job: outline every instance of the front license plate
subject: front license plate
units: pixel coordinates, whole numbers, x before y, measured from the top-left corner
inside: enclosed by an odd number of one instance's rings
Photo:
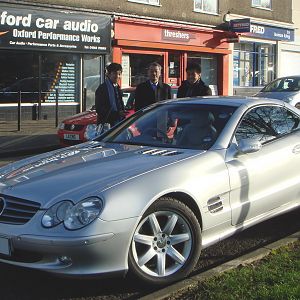
[[[9,255],[11,254],[9,240],[6,238],[0,237],[0,254]]]
[[[64,139],[69,140],[79,140],[79,135],[77,134],[64,134]]]

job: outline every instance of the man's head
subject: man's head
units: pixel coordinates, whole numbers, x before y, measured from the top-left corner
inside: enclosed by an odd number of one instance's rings
[[[150,81],[154,83],[157,83],[159,80],[161,73],[161,69],[162,69],[161,65],[155,62],[154,62],[150,64],[148,68],[148,76]]]
[[[187,74],[187,79],[190,84],[193,84],[198,81],[201,77],[201,66],[199,64],[195,63],[191,63],[187,66],[186,70]]]
[[[107,76],[111,81],[111,82],[115,84],[121,79],[122,71],[122,66],[120,64],[116,63],[112,63],[106,67],[107,72]]]

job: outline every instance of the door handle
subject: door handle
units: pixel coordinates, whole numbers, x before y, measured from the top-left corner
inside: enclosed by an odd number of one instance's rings
[[[299,154],[300,152],[300,144],[299,144],[295,146],[292,151],[294,154]]]

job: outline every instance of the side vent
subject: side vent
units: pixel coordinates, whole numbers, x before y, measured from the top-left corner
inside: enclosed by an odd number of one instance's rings
[[[179,152],[175,150],[169,150],[153,149],[149,149],[147,150],[139,151],[138,153],[140,154],[154,156],[171,156],[180,154],[183,152]]]
[[[213,214],[214,213],[216,213],[222,210],[223,210],[223,204],[222,200],[219,196],[208,200],[207,204],[209,212]]]

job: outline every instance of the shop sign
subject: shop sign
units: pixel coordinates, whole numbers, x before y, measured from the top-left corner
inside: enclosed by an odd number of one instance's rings
[[[238,19],[234,20],[230,20],[230,30],[234,32],[242,32],[247,36],[264,38],[265,39],[277,40],[288,41],[294,41],[294,29],[289,29],[278,27],[261,24],[253,22],[249,19]]]
[[[251,26],[250,18],[246,18],[248,19],[241,19],[231,20],[230,23],[230,27],[231,31],[236,32],[250,32],[250,24]]]
[[[188,42],[192,39],[194,39],[196,38],[195,34],[183,31],[166,29],[162,29],[162,39],[165,40],[175,41]]]
[[[251,24],[250,33],[246,35],[257,37],[261,37],[267,39],[275,40],[290,41],[294,41],[294,30],[292,29],[288,29],[259,24]]]
[[[109,53],[111,41],[111,20],[109,16],[85,14],[66,11],[58,11],[40,10],[33,8],[15,7],[5,6],[1,5],[0,12],[0,48],[11,49],[36,50],[48,50],[86,53]]]

